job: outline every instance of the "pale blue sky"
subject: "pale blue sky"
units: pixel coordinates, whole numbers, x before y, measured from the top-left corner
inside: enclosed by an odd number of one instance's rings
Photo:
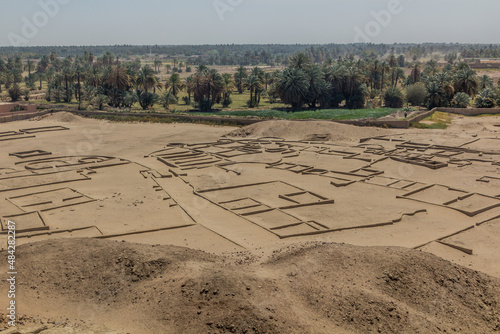
[[[356,31],[362,31],[365,35],[357,40],[368,40],[375,43],[418,42],[500,43],[499,0],[276,0],[185,0],[179,1],[147,0],[0,0],[0,46],[12,45],[14,40],[29,45],[99,45],[122,44],[208,44],[233,43],[237,44],[290,43],[352,43],[357,35]],[[59,5],[59,13],[52,18],[44,14],[40,3],[50,3],[56,1],[68,3]],[[395,6],[397,14],[391,14],[391,18],[383,17],[383,24],[377,23],[372,13],[387,10],[391,4]],[[34,16],[38,18],[43,26],[36,31],[26,29],[26,22],[34,23]],[[219,12],[214,6],[219,3]]]

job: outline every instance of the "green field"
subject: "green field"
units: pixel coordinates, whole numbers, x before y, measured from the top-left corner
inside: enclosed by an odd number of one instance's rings
[[[296,119],[317,119],[340,120],[344,120],[368,118],[379,118],[396,112],[399,109],[385,108],[379,108],[377,109],[359,109],[355,110],[341,109],[307,110],[295,112],[290,112],[278,110],[239,110],[233,111],[227,110],[208,112],[191,112],[188,114],[207,115],[233,116],[238,117],[246,117],[250,116],[266,118],[289,119],[291,120]]]

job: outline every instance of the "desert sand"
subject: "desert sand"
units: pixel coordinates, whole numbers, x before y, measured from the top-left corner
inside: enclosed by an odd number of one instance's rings
[[[81,118],[68,113],[56,113],[33,120],[0,124],[0,215],[2,219],[1,245],[6,245],[6,221],[16,221],[19,276],[19,308],[27,332],[164,333],[434,333],[446,332],[487,333],[500,331],[500,157],[499,117],[455,117],[448,130],[399,130],[357,127],[329,122],[268,121],[241,128],[183,124],[114,123]],[[7,272],[7,261],[0,261],[0,271]],[[7,304],[7,294],[0,294],[1,305]],[[8,289],[3,281],[0,290]]]

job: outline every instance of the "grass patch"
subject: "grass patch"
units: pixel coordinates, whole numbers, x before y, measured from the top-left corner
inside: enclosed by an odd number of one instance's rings
[[[424,129],[446,129],[448,126],[452,121],[452,116],[448,113],[437,111],[434,114],[422,120],[421,122],[412,124],[411,127],[415,128]]]

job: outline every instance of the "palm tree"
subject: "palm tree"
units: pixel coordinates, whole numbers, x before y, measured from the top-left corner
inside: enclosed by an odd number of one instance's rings
[[[154,62],[155,72],[158,73],[159,73],[160,69],[163,65],[163,62],[159,59],[155,59]]]
[[[182,82],[178,73],[173,73],[168,80],[166,84],[169,87],[170,91],[173,95],[173,96],[177,97],[178,92],[182,90],[184,87],[183,83]]]
[[[187,89],[188,96],[188,100],[191,101],[191,96],[194,91],[195,87],[193,85],[193,74],[185,79],[185,86]]]
[[[31,81],[31,73],[34,68],[34,62],[30,59],[28,59],[26,64],[26,68],[28,71],[28,77]]]
[[[87,79],[86,83],[88,84],[86,85],[92,86],[96,88],[101,84],[102,80],[102,76],[100,68],[96,66],[94,66],[89,68],[86,75]]]
[[[106,83],[112,87],[112,88],[122,90],[126,90],[131,84],[130,78],[127,72],[125,67],[118,65],[112,67],[106,79]]]
[[[493,81],[490,76],[486,75],[484,75],[479,78],[479,86],[480,90],[482,90],[488,88],[492,88],[493,86]]]
[[[223,82],[223,95],[222,99],[225,100],[229,98],[235,87],[234,81],[233,80],[231,74],[227,73],[223,73],[225,74],[222,74]]]
[[[260,97],[260,93],[259,93],[262,89],[262,81],[258,76],[254,75],[250,75],[246,80],[245,82],[245,86],[250,92],[250,99],[248,105],[251,108],[257,107],[259,103]]]
[[[122,102],[123,92],[129,89],[131,85],[131,81],[126,68],[120,65],[116,65],[111,67],[105,77],[106,84],[108,84],[111,89],[108,95],[109,95],[112,104],[116,107],[120,106]]]
[[[234,75],[234,80],[238,89],[239,94],[242,94],[244,90],[244,83],[248,76],[248,72],[246,68],[243,66],[239,66],[237,69],[235,74]]]
[[[158,78],[154,75],[154,71],[149,65],[145,65],[147,66],[142,67],[138,74],[136,79],[135,82],[137,88],[142,90],[147,93],[148,93],[150,89],[155,88],[159,86],[159,82]]]
[[[270,85],[274,83],[275,78],[272,73],[268,72],[264,73],[263,82],[265,86],[265,89],[267,92],[269,84]]]
[[[81,83],[84,78],[85,72],[83,66],[82,67],[79,63],[75,68],[75,72],[77,83],[77,98],[80,103],[81,103],[82,99],[81,89],[82,87]]]
[[[432,109],[436,107],[440,107],[442,104],[442,92],[441,88],[437,82],[433,81],[427,85],[428,97],[427,95],[428,105],[428,109]]]
[[[307,77],[303,71],[299,68],[291,68],[284,70],[278,79],[276,86],[277,93],[283,102],[287,104],[291,104],[293,110],[297,110],[304,105],[309,88],[309,83]]]
[[[310,108],[315,108],[319,98],[324,94],[326,94],[326,82],[324,73],[319,65],[310,65],[305,69],[305,73],[309,82],[309,87],[307,97],[307,102]]]
[[[189,84],[188,91],[193,92],[194,100],[198,103],[201,110],[206,111],[210,110],[214,104],[220,102],[224,88],[224,79],[216,69],[209,70],[206,68],[199,67],[196,74],[192,76],[192,78]]]
[[[412,69],[410,76],[412,78],[412,82],[415,83],[420,82],[421,73],[420,68],[420,64],[419,62],[415,62]]]
[[[443,97],[443,99],[447,102],[444,104],[448,105],[452,100],[455,94],[455,91],[451,81],[451,77],[448,73],[444,72],[435,75],[434,77],[437,83],[440,86]]]
[[[311,59],[304,53],[299,53],[297,54],[292,56],[289,60],[289,66],[292,68],[304,69],[306,67],[311,64]]]
[[[427,75],[432,76],[436,75],[438,71],[438,67],[437,69],[438,64],[436,60],[430,59],[426,64],[424,71]]]
[[[383,61],[381,64],[381,82],[380,86],[382,91],[384,89],[385,81],[385,73],[390,70],[389,65],[390,64],[386,61]]]
[[[462,69],[459,69],[455,74],[454,87],[457,92],[464,92],[470,96],[474,96],[478,93],[479,87],[479,82],[476,75],[476,72],[468,67],[462,67]]]
[[[71,102],[72,97],[72,93],[70,88],[74,80],[74,76],[75,74],[72,67],[68,66],[67,66],[63,68],[63,73],[62,71],[63,78],[65,85],[65,95],[64,102]]]

